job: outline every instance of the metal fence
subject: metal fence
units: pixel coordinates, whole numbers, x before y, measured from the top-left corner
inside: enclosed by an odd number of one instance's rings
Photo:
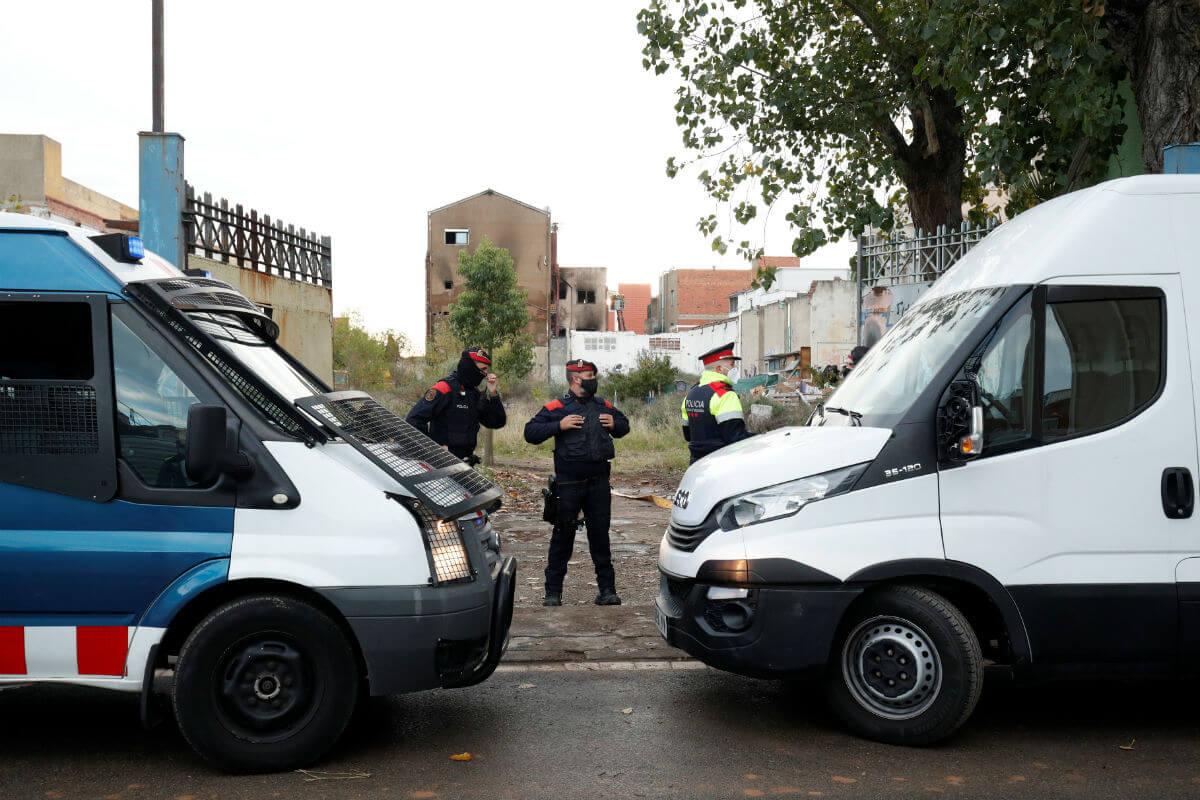
[[[888,236],[874,235],[863,235],[858,238],[857,261],[858,289],[858,343],[871,345],[871,340],[864,341],[864,320],[863,298],[865,293],[876,289],[903,286],[912,287],[901,293],[908,297],[909,302],[944,273],[998,224],[993,220],[982,226],[971,226],[965,220],[957,230],[941,226],[933,233],[893,233]],[[895,307],[886,313],[886,324],[890,326],[892,317],[902,316],[906,302],[897,302]]]
[[[911,283],[931,283],[964,255],[997,225],[991,220],[985,227],[972,227],[965,220],[957,230],[940,226],[935,233],[893,234],[888,237],[873,235],[860,236],[858,242],[858,271],[860,287],[889,286]]]
[[[231,207],[225,198],[215,201],[209,192],[198,197],[190,183],[186,188],[186,201],[183,218],[186,252],[260,272],[302,282],[332,287],[331,239],[273,219],[252,209],[247,213],[240,204]]]

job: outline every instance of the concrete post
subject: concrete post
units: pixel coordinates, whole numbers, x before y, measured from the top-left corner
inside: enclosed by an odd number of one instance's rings
[[[139,132],[139,231],[147,249],[156,253],[181,269],[186,269],[186,257],[182,215],[185,209],[184,138],[177,133]]]

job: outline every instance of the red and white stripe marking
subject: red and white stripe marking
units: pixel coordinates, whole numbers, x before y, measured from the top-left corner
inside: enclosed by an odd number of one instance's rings
[[[58,678],[81,677],[125,677],[129,646],[136,628],[123,626],[37,626],[0,626],[0,676],[21,676]]]

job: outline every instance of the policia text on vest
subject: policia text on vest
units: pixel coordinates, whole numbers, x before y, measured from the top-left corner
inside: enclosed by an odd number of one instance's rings
[[[733,341],[705,353],[700,357],[704,367],[699,383],[687,393],[681,408],[683,436],[688,443],[692,463],[726,445],[749,437],[740,400],[732,385],[728,373],[740,358],[733,354]]]
[[[568,362],[567,374],[571,389],[560,398],[547,403],[525,426],[524,435],[527,442],[538,445],[553,436],[555,476],[552,482],[556,495],[557,507],[545,575],[545,606],[561,605],[562,586],[573,549],[578,518],[581,511],[584,515],[590,552],[595,568],[599,592],[595,602],[599,605],[618,605],[621,601],[615,590],[615,574],[610,553],[609,526],[611,512],[610,461],[615,455],[613,439],[625,436],[630,428],[627,418],[610,402],[596,395],[598,384],[595,364],[582,360]]]

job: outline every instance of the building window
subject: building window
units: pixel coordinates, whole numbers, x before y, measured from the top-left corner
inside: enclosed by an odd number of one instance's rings
[[[676,337],[650,337],[649,342],[649,346],[651,350],[668,351],[680,351],[680,339]]]
[[[584,338],[584,351],[606,351],[611,352],[616,350],[616,336],[590,336]]]
[[[468,244],[469,236],[469,229],[445,229],[444,234],[444,243],[448,245],[460,245],[464,246]]]
[[[558,288],[558,300],[565,300],[567,297],[567,286],[565,282],[561,281],[560,280]]]
[[[595,290],[581,290],[577,290],[577,304],[595,304]]]
[[[444,280],[444,289],[448,291],[453,288],[453,280]]]
[[[729,313],[738,313],[738,298],[732,296],[729,300]]]

